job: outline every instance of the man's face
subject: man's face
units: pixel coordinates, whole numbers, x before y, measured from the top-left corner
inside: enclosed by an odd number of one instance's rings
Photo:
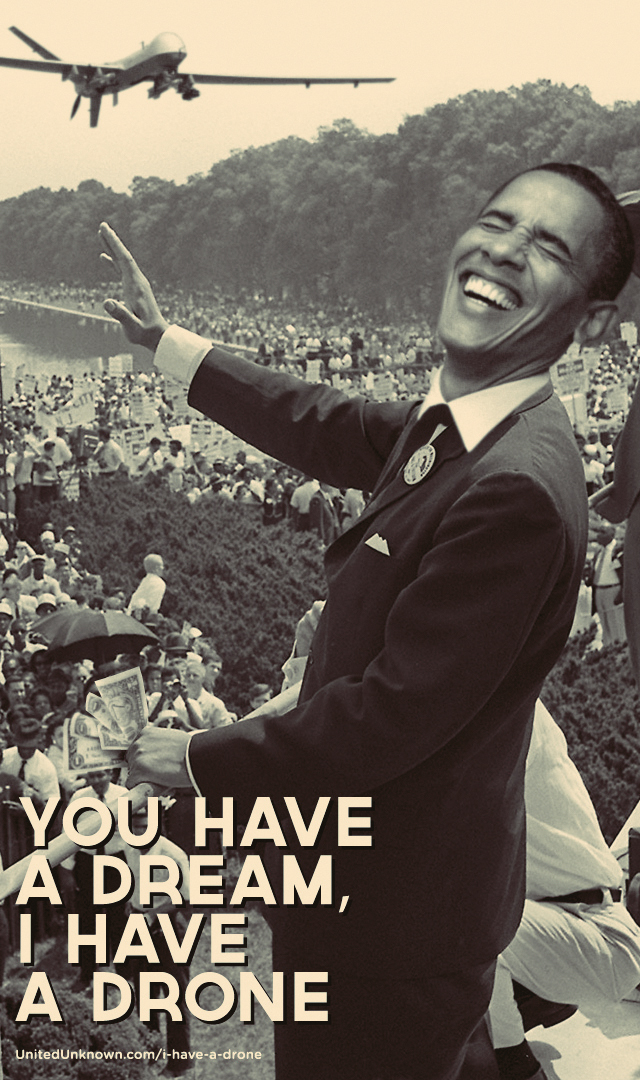
[[[202,690],[205,672],[202,664],[194,664],[190,662],[186,665],[186,670],[184,676],[184,682],[190,697],[197,698]]]
[[[148,678],[148,683],[149,693],[153,693],[160,692],[162,687],[161,675],[159,671],[154,671],[149,673]]]
[[[267,690],[255,696],[250,699],[250,705],[252,709],[256,709],[267,703],[273,697],[271,690]]]
[[[588,289],[597,268],[597,250],[605,216],[595,197],[572,181],[560,175],[538,171],[518,177],[487,205],[475,223],[458,241],[451,252],[438,330],[449,353],[472,364],[474,372],[488,375],[488,384],[499,382],[520,371],[526,374],[547,368],[566,348],[580,319],[588,311]]]
[[[87,779],[88,783],[94,790],[98,796],[105,795],[110,782],[108,770],[97,770],[87,774]]]
[[[17,574],[11,574],[6,579],[4,583],[4,591],[6,595],[13,599],[17,598],[20,594],[20,580]]]
[[[23,680],[17,680],[7,683],[6,690],[11,707],[24,703],[26,699],[26,689]]]
[[[206,661],[205,666],[205,674],[212,686],[214,685],[222,670],[222,666],[219,661],[211,659]]]

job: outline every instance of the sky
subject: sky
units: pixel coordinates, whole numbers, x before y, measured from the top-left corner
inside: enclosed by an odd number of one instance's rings
[[[144,84],[122,93],[117,108],[104,99],[98,129],[90,129],[86,99],[72,123],[69,118],[76,93],[56,75],[0,68],[2,154],[0,200],[40,186],[75,188],[83,179],[94,178],[119,191],[127,190],[134,176],[156,176],[182,183],[238,149],[264,145],[294,135],[313,140],[319,128],[345,117],[374,134],[396,131],[405,117],[473,89],[502,89],[542,78],[571,85],[587,85],[599,103],[640,99],[640,66],[637,62],[637,43],[640,39],[640,6],[636,0],[538,0],[524,4],[508,0],[315,0],[117,0],[91,5],[83,0],[0,0],[0,56],[37,57],[7,29],[14,24],[63,60],[97,64],[121,59],[164,30],[180,35],[188,52],[180,70],[195,73],[308,76],[395,76],[395,83],[358,87],[202,87],[199,99],[185,103],[172,89],[158,100],[149,100]]]

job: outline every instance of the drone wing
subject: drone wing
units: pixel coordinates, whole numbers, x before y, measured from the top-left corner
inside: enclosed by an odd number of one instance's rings
[[[333,78],[279,77],[242,76],[195,74],[187,76],[194,83],[217,85],[303,85],[307,87],[316,84],[353,84],[355,88],[361,83],[388,83],[396,80],[392,78],[361,78],[355,77]]]
[[[58,60],[35,60],[23,59],[0,57],[0,66],[33,71],[38,71],[54,73],[67,77],[71,71],[72,65]]]
[[[61,75],[63,79],[68,79],[73,72],[74,75],[89,76],[94,75],[98,69],[95,65],[77,64],[54,60],[34,60],[0,57],[0,67],[5,67],[33,71],[47,72]],[[121,73],[121,69],[117,67],[100,65],[99,70],[101,74]]]
[[[68,62],[64,62],[54,54],[16,27],[9,27],[10,31],[40,56],[42,60],[35,60],[0,57],[0,67],[5,67],[59,74],[66,80],[73,73],[88,76],[96,72],[95,66],[87,65],[74,65]],[[120,71],[117,67],[101,65],[100,71],[107,74]]]

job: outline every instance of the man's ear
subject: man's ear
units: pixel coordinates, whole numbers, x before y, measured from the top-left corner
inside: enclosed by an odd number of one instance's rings
[[[616,303],[612,301],[593,301],[583,316],[575,330],[573,340],[581,345],[594,345],[600,342],[610,329],[618,314],[618,308]]]

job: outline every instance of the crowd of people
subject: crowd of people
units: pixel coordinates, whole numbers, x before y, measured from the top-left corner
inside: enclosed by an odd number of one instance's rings
[[[142,670],[150,724],[192,732],[232,724],[239,719],[214,692],[223,664],[214,642],[194,627],[165,618],[161,612],[165,589],[163,557],[151,551],[144,559],[140,583],[129,597],[122,589],[103,595],[100,578],[83,571],[81,545],[72,525],[57,535],[51,522],[46,522],[36,549],[19,539],[5,555],[0,604],[0,865],[8,866],[33,850],[33,831],[19,799],[30,796],[39,814],[49,798],[61,799],[50,836],[61,831],[62,815],[69,802],[81,797],[101,798],[115,810],[117,797],[126,794],[127,767],[72,769],[65,747],[65,722],[83,710],[97,678],[136,667]],[[104,662],[87,660],[81,645],[72,658],[52,652],[47,617],[63,610],[79,615],[105,610],[133,617],[156,635],[142,650]],[[81,933],[90,933],[100,906],[93,901],[93,857],[97,854],[115,855],[128,861],[138,882],[140,850],[127,845],[117,830],[105,847],[77,852],[56,868],[55,875],[66,913],[78,913]],[[183,872],[185,895],[188,900],[188,855],[194,852],[193,800],[184,793],[163,800],[162,835],[150,852],[176,859]],[[0,984],[8,955],[18,947],[19,917],[12,897],[0,909]],[[66,935],[66,924],[49,905],[32,904],[36,937]],[[139,890],[128,901],[108,908],[111,958],[129,912],[141,911]],[[87,990],[97,966],[95,950],[82,946],[74,989]],[[168,1024],[167,1048],[185,1057],[190,1045],[188,1022]],[[177,931],[184,933],[183,914],[157,901],[148,922],[159,947],[163,946],[155,909],[168,913]],[[246,688],[250,710],[267,702],[274,688],[261,682]],[[142,963],[117,966],[138,990]],[[168,969],[186,985],[189,969],[162,955]],[[181,1056],[170,1060],[166,1072],[178,1075],[191,1067]],[[134,815],[132,829],[145,832],[144,806]]]
[[[279,300],[261,293],[244,291],[233,297],[214,286],[210,289],[188,291],[166,287],[157,291],[162,304],[172,320],[214,340],[243,349],[257,356],[261,363],[305,370],[308,359],[322,359],[324,370],[334,372],[411,364],[432,366],[441,352],[427,320],[408,320],[402,324],[366,314],[352,301],[318,303],[311,300],[296,302],[289,298]],[[37,285],[4,280],[0,282],[0,295],[102,315],[103,289],[65,284]]]

